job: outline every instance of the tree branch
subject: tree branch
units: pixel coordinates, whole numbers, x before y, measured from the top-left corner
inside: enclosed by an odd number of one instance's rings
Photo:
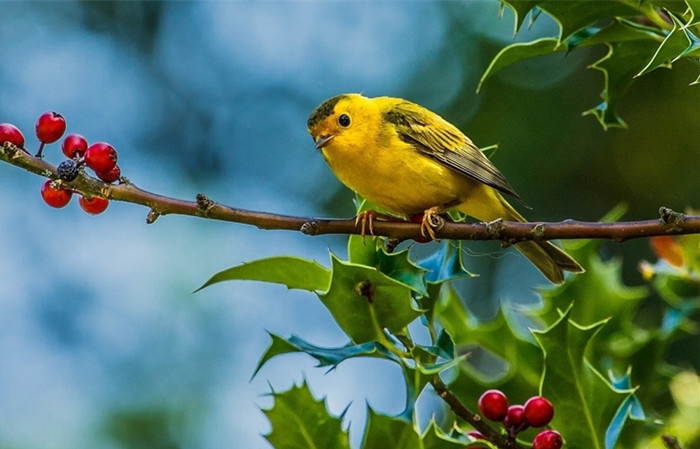
[[[525,449],[517,443],[514,438],[507,438],[484,422],[481,416],[470,411],[454,394],[436,374],[430,382],[438,396],[446,402],[450,408],[455,414],[469,423],[487,439],[498,447],[504,449]]]
[[[214,202],[201,193],[197,195],[196,201],[188,201],[172,198],[142,190],[124,178],[121,184],[111,185],[89,176],[82,171],[77,179],[69,183],[63,182],[66,187],[87,196],[97,196],[142,205],[148,207],[147,223],[152,223],[162,215],[175,214],[247,224],[263,229],[272,229],[300,231],[308,235],[339,234],[358,234],[362,232],[353,219],[330,219],[281,215],[235,208]],[[700,234],[700,216],[686,215],[661,206],[659,219],[624,222],[588,222],[569,220],[558,222],[509,222],[497,220],[490,223],[455,223],[445,221],[436,232],[436,238],[470,240],[501,240],[505,245],[527,240],[580,239],[608,239],[620,242],[631,239],[663,235]],[[47,178],[57,179],[56,167],[42,159],[36,158],[6,141],[0,148],[0,160]],[[400,240],[422,238],[420,224],[401,221],[391,221],[378,220],[373,223],[374,234]]]

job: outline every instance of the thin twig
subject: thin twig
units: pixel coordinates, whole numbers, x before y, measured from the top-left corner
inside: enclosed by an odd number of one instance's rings
[[[484,422],[481,416],[470,411],[449,389],[443,382],[437,374],[430,382],[438,396],[444,400],[455,414],[469,423],[489,441],[502,449],[525,449],[513,439],[506,437],[501,434]]]
[[[332,219],[281,215],[235,208],[213,201],[205,195],[199,193],[195,201],[180,200],[146,191],[129,182],[113,185],[107,184],[82,172],[74,182],[66,183],[66,187],[89,196],[97,196],[142,205],[149,208],[147,223],[154,223],[158,217],[170,214],[185,215],[252,225],[262,229],[272,229],[300,231],[308,235],[339,234],[358,234],[362,231],[356,224],[354,218],[342,219]],[[589,222],[570,220],[559,222],[517,222],[497,221],[489,223],[459,223],[447,222],[435,233],[437,238],[463,240],[500,240],[506,245],[528,240],[581,239],[608,239],[620,242],[631,239],[663,235],[700,234],[700,216],[680,214],[662,206],[659,211],[660,219],[623,222]],[[6,141],[0,149],[0,159],[11,164],[41,176],[57,179],[56,167],[42,159],[33,157]],[[420,223],[411,223],[398,220],[386,221],[378,220],[373,223],[373,234],[399,240],[422,238]]]

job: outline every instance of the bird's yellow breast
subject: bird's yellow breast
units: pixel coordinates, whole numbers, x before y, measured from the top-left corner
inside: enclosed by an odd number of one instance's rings
[[[394,214],[409,215],[420,213],[429,208],[455,202],[475,186],[475,182],[420,154],[409,144],[401,140],[389,126],[385,130],[371,129],[348,136],[339,136],[321,150],[326,161],[341,182],[367,199]]]

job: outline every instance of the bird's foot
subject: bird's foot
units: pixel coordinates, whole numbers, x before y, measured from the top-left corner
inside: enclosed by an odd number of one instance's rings
[[[439,214],[444,211],[442,208],[437,206],[431,208],[424,211],[422,220],[421,225],[421,234],[425,237],[429,237],[433,240],[437,240],[435,232],[441,230],[445,223],[445,221]]]
[[[398,219],[394,216],[381,213],[372,209],[368,209],[357,214],[355,221],[355,226],[360,225],[361,227],[361,234],[363,244],[368,231],[371,236],[374,236],[374,232],[373,225],[376,220],[389,221],[397,221]]]
[[[368,230],[373,237],[374,233],[373,224],[374,220],[383,215],[381,215],[374,210],[371,209],[360,212],[356,217],[355,222],[356,227],[359,223],[361,227],[361,235],[363,243],[365,242],[365,238]]]

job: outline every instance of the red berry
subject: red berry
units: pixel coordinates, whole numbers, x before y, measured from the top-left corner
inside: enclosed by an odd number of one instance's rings
[[[121,176],[121,172],[119,166],[115,165],[111,170],[104,172],[100,171],[96,172],[96,176],[103,181],[107,183],[111,183],[119,180]]]
[[[468,436],[475,440],[486,440],[486,439],[483,434],[475,430],[472,430],[467,432]],[[470,449],[487,449],[487,447],[485,446],[470,446]]]
[[[23,148],[25,141],[24,136],[18,128],[12,124],[8,123],[2,123],[0,126],[0,144],[1,144],[7,141],[13,144],[18,147]]]
[[[84,156],[85,162],[90,168],[96,172],[106,172],[112,170],[116,164],[117,160],[117,152],[112,146],[104,142],[98,142],[89,146]]]
[[[546,399],[540,396],[536,396],[527,400],[524,405],[524,416],[527,423],[533,427],[543,427],[550,423],[554,415],[554,410],[552,404]]]
[[[66,122],[62,115],[55,112],[46,112],[38,118],[36,125],[36,134],[40,142],[47,144],[57,141],[64,134],[66,127]]]
[[[506,416],[503,421],[503,425],[510,431],[512,431],[516,433],[522,431],[528,427],[528,423],[525,419],[524,414],[524,405],[511,405],[508,409]]]
[[[88,146],[87,140],[81,135],[77,134],[69,134],[64,140],[62,146],[62,150],[65,156],[72,160],[75,156],[82,157],[86,151]]]
[[[482,414],[488,419],[494,421],[502,421],[506,416],[508,408],[508,402],[505,394],[498,390],[491,389],[482,394],[478,401],[478,406]]]
[[[79,204],[82,209],[86,212],[90,214],[95,215],[99,214],[105,211],[109,204],[109,200],[104,198],[94,196],[88,199],[80,195],[79,200]]]
[[[471,430],[467,432],[467,435],[472,438],[477,440],[480,439],[484,440],[486,439],[483,434],[482,434],[478,431],[475,430]]]
[[[48,180],[44,182],[41,188],[41,195],[47,205],[56,208],[62,208],[68,204],[72,196],[72,191],[61,188],[54,187],[54,181]]]
[[[544,430],[535,436],[532,447],[534,449],[560,449],[563,443],[562,439],[560,435],[557,431],[553,430]]]

